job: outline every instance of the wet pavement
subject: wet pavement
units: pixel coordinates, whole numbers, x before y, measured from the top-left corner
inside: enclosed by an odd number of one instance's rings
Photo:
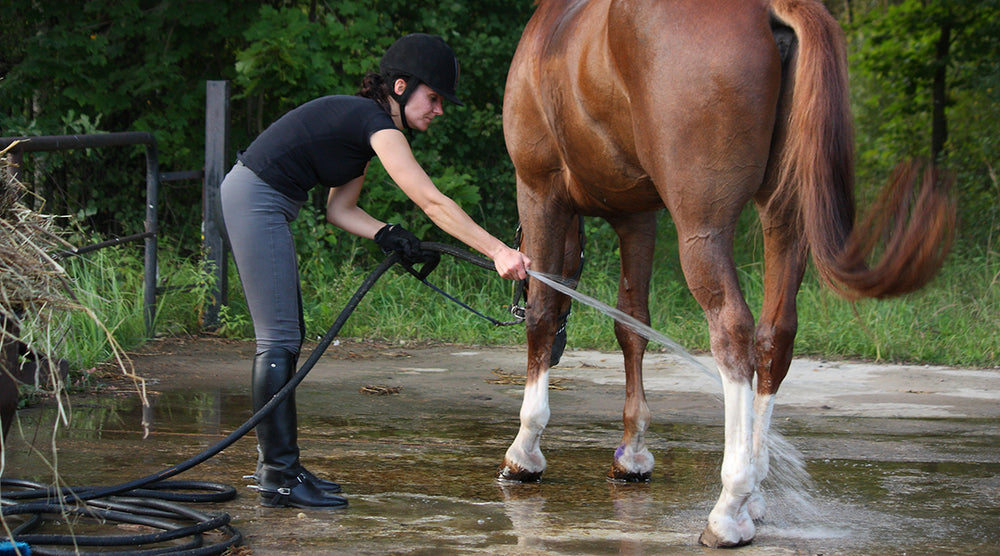
[[[260,508],[241,476],[252,471],[256,455],[252,435],[179,478],[215,481],[240,487],[235,501],[199,505],[199,511],[227,511],[255,554],[706,554],[696,540],[718,495],[723,432],[718,385],[698,369],[670,354],[647,354],[646,389],[654,421],[646,438],[658,463],[649,484],[613,484],[604,479],[621,436],[621,409],[624,397],[620,355],[570,350],[551,375],[559,388],[550,392],[552,418],[541,443],[549,464],[541,484],[499,484],[493,477],[517,428],[522,389],[515,375],[523,373],[523,349],[347,343],[331,348],[297,391],[303,461],[315,474],[341,482],[351,507],[340,511]],[[995,554],[1000,542],[1000,371],[797,361],[777,400],[775,458],[766,488],[770,511],[753,544],[733,551],[742,555],[803,554]],[[134,359],[138,374],[149,378],[151,430],[144,439],[137,395],[114,389],[72,399],[72,425],[58,433],[58,472],[66,485],[115,484],[170,467],[215,443],[248,418],[251,345],[210,339],[170,340],[153,343]],[[22,411],[6,445],[3,476],[51,482],[52,472],[29,445],[51,460],[53,407],[45,402]]]

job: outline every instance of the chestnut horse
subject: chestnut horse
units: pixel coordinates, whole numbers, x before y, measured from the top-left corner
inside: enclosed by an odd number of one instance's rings
[[[844,40],[837,22],[815,0],[539,0],[517,48],[508,76],[503,110],[505,140],[516,169],[518,210],[523,228],[522,247],[538,272],[573,277],[580,264],[579,215],[605,218],[619,235],[621,262],[618,308],[646,323],[657,210],[667,207],[677,231],[681,266],[690,290],[706,315],[712,353],[722,379],[725,408],[725,442],[721,473],[722,493],[699,540],[708,546],[736,546],[751,542],[764,507],[758,487],[768,471],[767,436],[775,395],[789,368],[797,326],[796,296],[810,255],[821,279],[847,298],[894,296],[920,288],[937,272],[949,247],[955,209],[932,167],[923,172],[911,164],[900,164],[867,219],[855,224],[853,189],[853,143]],[[498,473],[501,480],[537,481],[547,465],[538,443],[550,416],[547,389],[551,352],[558,316],[568,310],[570,299],[532,279],[527,302],[527,378],[518,432]],[[616,321],[615,333],[624,355],[626,391],[623,440],[615,451],[610,477],[626,481],[649,480],[654,460],[643,439],[651,418],[641,381],[645,339]],[[765,265],[763,307],[756,325],[739,287],[733,256],[734,230],[741,211],[752,201],[762,226]]]

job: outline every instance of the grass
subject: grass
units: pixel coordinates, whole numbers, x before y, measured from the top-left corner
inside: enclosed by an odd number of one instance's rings
[[[97,321],[79,312],[69,313],[66,317],[70,321],[64,343],[65,351],[58,356],[65,359],[76,369],[91,367],[111,357],[112,351],[106,335],[97,322],[111,330],[116,341],[126,350],[134,349],[147,341],[144,316],[143,285],[144,276],[142,246],[125,246],[112,249],[104,249],[79,257],[68,259],[64,265],[81,304],[92,309]],[[156,331],[161,334],[183,334],[197,330],[200,309],[206,288],[196,260],[176,258],[168,251],[161,253],[160,273],[169,275],[169,285],[179,284],[196,285],[193,289],[169,288],[157,297],[156,314]]]
[[[800,309],[800,330],[797,341],[798,354],[981,367],[993,367],[1000,364],[1000,343],[997,332],[1000,321],[1000,289],[995,287],[1000,268],[1000,258],[994,253],[987,257],[952,257],[935,281],[927,288],[905,297],[882,301],[864,300],[852,305],[835,298],[832,294],[813,285],[805,288],[799,296]]]
[[[799,294],[799,331],[796,342],[796,356],[934,364],[988,368],[1000,365],[1000,346],[996,332],[1000,327],[1000,257],[996,252],[972,250],[953,255],[933,284],[918,293],[892,300],[847,302],[821,286],[808,274]],[[397,268],[385,274],[367,295],[340,333],[343,338],[374,338],[391,341],[435,341],[464,344],[523,345],[523,326],[497,327],[450,302]],[[95,292],[84,299],[126,350],[143,344],[141,247],[99,251],[67,265],[81,290]],[[693,351],[708,351],[708,332],[702,312],[687,289],[669,246],[659,248],[651,289],[652,326]],[[355,260],[333,265],[306,261],[302,268],[304,309],[308,338],[314,340],[324,334],[373,267]],[[165,335],[197,333],[205,288],[197,260],[161,255],[161,272],[173,285],[202,284],[192,289],[171,289],[158,297],[156,330]],[[511,318],[506,309],[512,298],[512,284],[494,274],[446,256],[429,280],[477,310],[503,322]],[[568,347],[605,350],[617,350],[611,320],[596,310],[576,303],[568,325]],[[612,251],[597,238],[597,255],[588,258],[579,291],[613,305],[617,294],[617,260]],[[72,366],[84,369],[110,356],[106,338],[87,318],[78,317],[65,343]],[[254,335],[235,269],[231,268],[230,303],[224,312],[220,335],[248,339]],[[761,297],[760,263],[749,262],[740,267],[741,282],[752,311],[759,312]]]

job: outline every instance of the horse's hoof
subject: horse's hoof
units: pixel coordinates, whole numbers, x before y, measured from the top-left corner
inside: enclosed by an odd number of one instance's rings
[[[643,465],[633,457],[629,459],[631,465],[627,467],[622,462],[620,458],[622,458],[623,447],[619,447],[616,453],[611,469],[608,474],[608,478],[613,481],[618,482],[634,483],[639,482],[649,482],[651,478],[652,462],[651,455],[645,463],[648,465]],[[639,468],[646,467],[647,471],[636,471],[637,466]],[[627,468],[632,466],[632,469]]]
[[[733,548],[748,545],[753,541],[756,531],[752,521],[747,515],[745,519],[734,519],[729,517],[717,518],[710,516],[709,521],[699,538],[700,543],[711,548]]]
[[[542,474],[542,472],[530,472],[513,465],[506,463],[499,468],[497,475],[498,480],[505,481],[525,483],[540,482]]]
[[[706,527],[699,537],[699,543],[710,548],[734,548],[748,545],[752,543],[753,539],[741,539],[738,541],[727,541],[720,538],[708,527]]]
[[[651,472],[630,472],[613,465],[612,468],[608,475],[609,480],[616,482],[631,483],[650,482],[651,478]]]

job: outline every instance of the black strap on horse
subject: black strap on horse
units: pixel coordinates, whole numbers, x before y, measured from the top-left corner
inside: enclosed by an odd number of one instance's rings
[[[512,302],[510,306],[510,311],[520,322],[524,320],[527,300],[528,279],[526,279],[516,282]],[[586,240],[584,224],[584,218],[581,214],[579,221],[580,264],[577,270],[571,278],[572,282],[578,282],[582,274],[585,258],[585,246]],[[571,312],[571,308],[558,317],[559,327],[557,334],[564,333],[568,318]],[[515,238],[514,242],[515,248],[519,248],[522,240],[522,228],[519,222],[515,234]]]
[[[558,326],[551,349],[549,363],[550,367],[557,366],[565,349],[567,340],[567,333],[566,329],[572,306],[572,304],[566,311],[558,316],[557,321]],[[516,283],[512,302],[509,308],[511,312],[519,322],[524,322],[527,299],[528,281],[527,278]],[[578,223],[580,252],[580,263],[575,273],[571,278],[574,283],[579,281],[581,276],[585,259],[585,239],[584,217],[580,214]],[[519,222],[515,235],[515,246],[519,248],[522,240],[522,230]]]

